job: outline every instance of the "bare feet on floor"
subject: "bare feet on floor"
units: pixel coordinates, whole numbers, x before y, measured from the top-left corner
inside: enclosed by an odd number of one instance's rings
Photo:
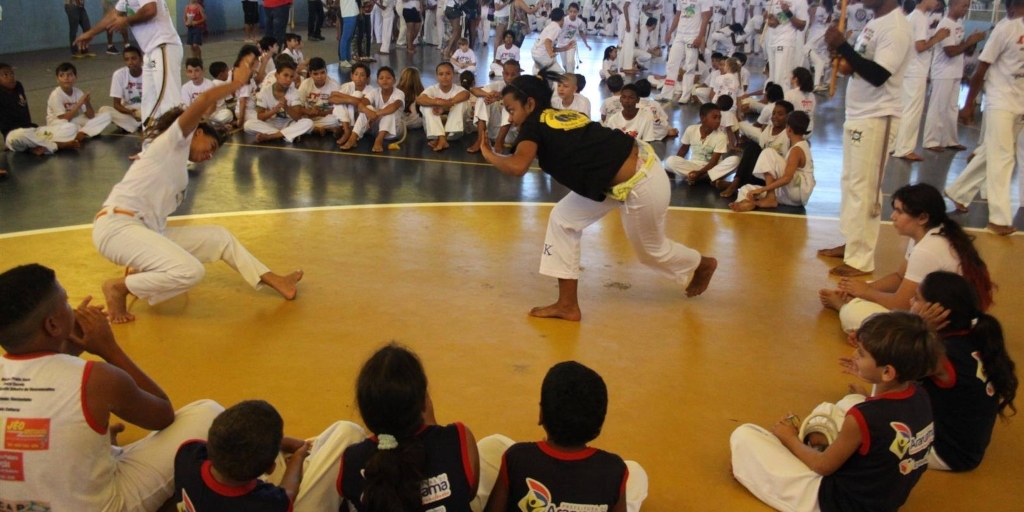
[[[135,320],[135,316],[127,311],[127,297],[130,293],[125,284],[124,277],[117,279],[112,279],[105,282],[102,287],[107,307],[107,314],[111,323],[116,324],[126,323]]]
[[[824,307],[838,311],[847,301],[843,298],[842,293],[837,290],[821,289],[823,290],[819,290],[819,299],[823,307]]]
[[[927,150],[939,153],[944,152],[944,148],[940,146],[934,146],[932,147],[928,147],[924,149],[928,149]]]
[[[728,205],[731,210],[735,212],[748,212],[754,210],[755,206],[754,202],[747,200],[743,200],[745,201],[732,202]]]
[[[847,264],[844,263],[833,268],[829,271],[830,274],[842,277],[856,277],[870,274],[870,272],[863,271],[855,268]]]
[[[577,305],[565,305],[558,303],[546,306],[533,308],[529,313],[530,316],[542,318],[556,318],[578,322],[581,320],[581,311]]]
[[[33,148],[29,151],[36,156],[41,156],[46,154],[47,152],[46,148],[38,146]]]
[[[384,149],[383,144],[378,141],[375,141],[375,142],[371,149],[371,152],[376,153],[383,153]]]
[[[913,153],[908,153],[907,155],[896,157],[904,160],[916,162],[923,161],[924,159],[923,157],[912,152]]]
[[[340,146],[340,149],[345,151],[353,149],[358,143],[359,139],[358,135],[353,131],[349,136],[345,143]]]
[[[56,145],[59,150],[68,149],[72,149],[77,150],[81,148],[81,143],[77,140],[71,140],[73,141],[61,142],[57,142]]]
[[[478,139],[475,143],[468,148],[467,149],[467,153],[476,153],[480,152],[481,148],[481,143]]]
[[[1013,226],[1009,226],[997,225],[992,223],[988,223],[987,228],[990,231],[998,235],[1003,236],[1007,236],[1013,234],[1018,230]]]
[[[822,249],[817,252],[819,256],[835,258],[843,258],[845,254],[845,244],[843,245],[826,249]]]
[[[700,263],[694,273],[689,284],[686,288],[686,293],[687,297],[693,297],[701,295],[708,287],[713,275],[717,268],[717,261],[715,258],[702,256]]]
[[[961,213],[965,213],[969,211],[968,207],[965,205],[956,201],[952,198],[946,193],[944,192],[945,197],[947,197],[953,204],[956,212]]]
[[[275,290],[287,300],[292,300],[296,298],[297,292],[297,284],[302,278],[305,273],[301,270],[296,271],[284,276],[268,272],[260,276],[260,282],[269,286]]]
[[[448,142],[445,137],[439,137],[435,140],[427,144],[436,152],[440,152],[450,147]]]

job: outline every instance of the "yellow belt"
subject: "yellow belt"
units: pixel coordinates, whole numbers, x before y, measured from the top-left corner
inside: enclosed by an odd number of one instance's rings
[[[637,140],[636,144],[638,147],[638,161],[636,173],[629,179],[625,182],[613,186],[606,194],[615,200],[621,202],[625,202],[631,192],[635,187],[646,175],[646,169],[649,169],[657,156],[656,152],[645,142]]]

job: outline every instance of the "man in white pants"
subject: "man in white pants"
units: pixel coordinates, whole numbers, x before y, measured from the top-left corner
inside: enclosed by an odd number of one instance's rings
[[[808,6],[806,0],[773,1],[771,10],[766,16],[766,24],[770,32],[768,36],[770,43],[766,49],[769,65],[770,81],[780,84],[789,84],[793,69],[802,65],[804,30],[807,26],[808,14]]]
[[[630,74],[635,72],[634,63],[634,54],[636,43],[636,39],[641,11],[639,1],[635,0],[621,0],[620,2],[622,13],[618,18],[619,54],[619,59],[620,69],[625,73]]]
[[[829,272],[846,277],[864,275],[874,270],[874,254],[881,222],[881,181],[890,148],[899,129],[899,117],[902,112],[902,84],[914,36],[897,0],[866,0],[865,6],[873,10],[876,16],[866,26],[853,48],[835,26],[830,26],[826,32],[826,44],[848,62],[854,71],[848,82],[843,140],[843,165],[841,184],[840,230],[846,241],[844,245],[819,251],[820,256],[843,258],[844,262]]]
[[[99,23],[76,39],[75,43],[85,49],[93,37],[103,31],[120,31],[129,26],[144,55],[143,70],[143,91],[141,111],[142,125],[147,126],[164,113],[182,104],[180,96],[181,84],[180,75],[183,53],[181,41],[172,23],[166,4],[163,0],[119,0],[116,6]]]
[[[377,0],[377,5],[381,10],[381,17],[382,21],[381,28],[381,45],[379,51],[380,54],[389,54],[391,45],[396,14],[394,8],[395,4],[395,0]]]
[[[892,156],[910,161],[923,161],[922,157],[914,152],[920,132],[921,118],[923,112],[929,72],[931,66],[933,46],[951,35],[949,28],[940,28],[929,38],[930,22],[928,15],[936,6],[938,0],[921,0],[907,19],[913,33],[914,41],[903,83],[903,107],[900,125]]]
[[[33,510],[156,511],[174,491],[174,454],[184,440],[205,439],[212,420],[224,409],[211,400],[196,401],[176,412],[166,394],[117,344],[104,311],[86,299],[74,311],[52,270],[34,263],[0,273],[0,344],[7,354],[0,362],[4,382],[30,382],[32,386],[4,386],[0,391],[0,423],[5,425],[4,461],[5,468],[0,505],[12,511],[33,504]],[[121,447],[111,444],[114,413],[123,421],[155,432],[137,442]],[[100,360],[84,360],[77,356],[86,351]]]
[[[924,148],[936,152],[942,152],[946,148],[957,150],[965,150],[965,146],[959,144],[956,124],[960,87],[964,66],[963,54],[968,48],[984,39],[985,33],[981,31],[976,32],[965,38],[965,31],[962,21],[970,6],[970,0],[952,0],[949,5],[948,15],[939,22],[938,30],[946,29],[951,34],[940,43],[940,47],[934,51],[931,66],[931,90],[923,143]]]
[[[1019,76],[1024,66],[1024,0],[1013,0],[1011,5],[1016,15],[1002,20],[995,28],[980,56],[978,68],[971,82],[966,104],[960,115],[962,121],[968,122],[973,118],[976,98],[984,86],[985,98],[984,143],[978,148],[976,156],[945,192],[957,205],[958,209],[965,210],[982,186],[986,186],[989,205],[988,229],[1000,235],[1013,234],[1010,185],[1014,166],[1024,161],[1024,139],[1021,135],[1024,124],[1024,83]]]
[[[712,11],[712,0],[676,0],[676,12],[666,40],[671,37],[671,45],[666,62],[666,79],[657,100],[669,101],[675,96],[677,85],[681,85],[679,96],[679,103],[689,102],[699,54],[704,48]],[[681,84],[677,82],[681,64],[684,73]]]
[[[97,111],[102,114],[110,114],[113,123],[128,133],[135,133],[141,126],[141,112],[143,81],[142,54],[138,48],[131,46],[126,46],[122,56],[126,66],[115,71],[111,79],[110,95],[113,101],[113,106],[103,106]]]

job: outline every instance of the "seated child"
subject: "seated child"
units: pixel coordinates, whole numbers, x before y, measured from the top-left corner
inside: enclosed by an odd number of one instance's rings
[[[341,91],[341,85],[328,75],[325,59],[314,57],[308,63],[309,77],[303,81],[298,90],[303,106],[303,115],[311,119],[314,124],[314,132],[322,135],[328,130],[334,131],[340,124],[339,120],[333,115],[334,106],[330,103],[332,93]]]
[[[676,156],[672,156],[665,160],[665,168],[686,180],[691,185],[707,178],[709,171],[716,168],[728,150],[728,139],[725,133],[719,130],[721,119],[721,111],[718,106],[712,103],[706,103],[699,109],[700,124],[692,125],[685,130],[682,137],[681,144]],[[690,160],[684,157],[690,152]]]
[[[185,63],[186,71],[186,77],[190,80],[182,86],[181,93],[183,104],[186,108],[191,105],[198,96],[204,92],[214,87],[213,82],[204,78],[204,65],[202,60],[198,58],[188,58]]]
[[[493,78],[503,72],[503,64],[511,59],[518,63],[521,59],[521,48],[514,45],[515,35],[511,30],[505,30],[502,39],[502,44],[496,45],[494,55],[494,59],[490,65],[489,77]]]
[[[256,82],[262,85],[267,76],[276,71],[276,64],[275,60],[279,52],[279,42],[273,36],[265,36],[259,40],[260,58],[259,60],[260,64],[259,69],[256,73]]]
[[[735,98],[739,96],[740,87],[739,74],[741,67],[738,60],[730,58],[723,61],[719,68],[719,74],[709,82],[710,88],[710,94],[704,89],[694,92],[702,102],[713,101],[720,96],[725,95]]]
[[[767,125],[771,116],[774,103],[785,99],[783,90],[781,86],[772,82],[767,82],[763,91],[750,93],[744,95],[740,97],[739,108],[739,114],[744,115],[750,111],[759,112],[759,116],[754,124],[759,127]],[[754,99],[755,96],[763,96],[764,102],[760,102]]]
[[[406,67],[402,72],[396,87],[404,92],[406,100],[406,104],[403,110],[403,123],[406,129],[419,129],[423,127],[423,120],[420,114],[416,100],[425,89],[422,83],[420,73],[418,69],[411,67]]]
[[[634,461],[625,461],[617,455],[587,445],[601,434],[608,407],[608,392],[604,380],[593,370],[575,361],[565,361],[552,366],[543,380],[540,399],[540,422],[546,437],[543,441],[514,443],[504,436],[496,435],[480,440],[481,456],[486,466],[494,466],[500,456],[500,469],[483,512],[517,512],[523,509],[521,503],[573,504],[580,510],[601,510],[614,511],[639,510],[647,494],[648,482],[646,472]]]
[[[602,101],[601,112],[601,122],[605,123],[608,118],[622,110],[620,99],[621,91],[625,84],[622,75],[614,75],[606,80],[606,86],[613,95]]]
[[[770,124],[759,130],[750,123],[744,122],[739,123],[739,130],[745,140],[741,143],[742,153],[739,157],[734,155],[726,158],[722,161],[722,166],[733,166],[737,176],[730,182],[720,178],[715,184],[722,191],[720,196],[726,198],[736,195],[740,187],[750,184],[764,185],[764,180],[753,176],[754,169],[762,151],[770,148],[781,157],[785,157],[790,147],[790,141],[787,131],[787,122],[788,116],[793,110],[792,104],[786,101],[780,101],[775,103]]]
[[[663,140],[667,138],[674,138],[679,135],[679,131],[670,125],[669,118],[666,112],[660,103],[650,98],[653,88],[647,78],[638,80],[634,83],[639,97],[639,107],[649,110],[652,113],[654,134],[655,140]]]
[[[394,72],[390,67],[382,66],[377,73],[377,80],[378,88],[374,90],[368,95],[369,103],[365,111],[360,112],[354,125],[348,141],[339,148],[343,150],[353,149],[358,141],[368,130],[372,130],[376,135],[371,151],[375,153],[382,153],[384,149],[384,141],[396,139],[402,135],[404,131],[401,119],[401,113],[405,103],[405,97],[403,92],[395,87],[396,78]]]
[[[60,149],[78,149],[80,146],[78,138],[78,126],[70,123],[64,123],[60,125],[39,127],[33,123],[23,85],[16,79],[13,68],[5,63],[0,63],[0,135],[4,135],[6,148],[14,152],[27,151],[38,155],[51,154]]]
[[[84,93],[73,85],[77,80],[77,69],[70,63],[65,62],[56,67],[56,75],[59,86],[52,91],[47,102],[47,124],[53,126],[70,123],[78,127],[78,140],[82,140],[99,135],[112,121],[110,114],[97,114],[90,103],[90,93]]]
[[[623,88],[619,97],[622,110],[608,118],[604,124],[608,128],[619,130],[634,138],[648,142],[656,140],[653,117],[649,109],[639,107],[639,97],[636,84],[627,84]]]
[[[802,111],[806,113],[811,121],[808,130],[808,134],[813,131],[814,123],[814,111],[816,108],[816,98],[814,92],[815,85],[813,77],[810,71],[802,67],[798,67],[793,70],[793,74],[791,78],[791,84],[792,88],[784,93],[784,99],[792,103],[796,111]]]
[[[475,72],[477,63],[475,52],[470,49],[468,39],[464,38],[460,38],[458,42],[458,49],[452,55],[450,61],[458,73],[466,71]]]
[[[427,88],[417,97],[416,102],[420,107],[429,146],[437,153],[449,147],[448,139],[458,137],[465,131],[464,118],[470,95],[469,91],[454,83],[455,73],[454,66],[448,62],[441,62],[436,67],[438,83]],[[442,116],[447,114],[447,119],[443,121]]]
[[[142,52],[135,46],[126,46],[123,53],[123,58],[125,66],[115,71],[111,79],[110,96],[113,101],[113,106],[103,106],[97,111],[101,114],[107,114],[111,116],[112,122],[127,133],[135,133],[141,128],[141,102],[143,81],[142,74]]]
[[[723,74],[723,67],[725,56],[715,51],[712,55],[711,71],[699,74],[701,78],[694,86],[692,92],[692,101],[703,103],[709,102],[713,94],[713,88],[717,83],[718,77]]]
[[[742,52],[736,52],[732,54],[732,58],[734,58],[739,62],[740,66],[739,78],[740,80],[740,94],[746,94],[750,86],[750,72],[746,65],[748,59],[746,54]]]
[[[634,52],[636,62],[641,69],[647,69],[651,64],[653,60],[663,56],[664,51],[661,45],[661,40],[657,34],[657,29],[658,21],[652,17],[648,17],[640,34],[636,39],[636,48]]]
[[[938,341],[921,318],[910,313],[900,312],[874,315],[857,332],[858,347],[847,363],[847,371],[874,385],[873,397],[849,396],[838,404],[822,404],[804,421],[803,428],[798,430],[792,414],[783,418],[769,430],[749,423],[739,427],[731,435],[732,469],[734,477],[758,498],[780,510],[896,510],[903,505],[928,464],[927,455],[935,434],[928,396],[915,381],[923,378],[935,366],[941,351]],[[862,386],[855,386],[860,395],[866,394]]]
[[[502,80],[494,81],[483,87],[475,87],[470,90],[471,94],[477,97],[474,112],[474,118],[477,126],[478,140],[466,151],[470,153],[479,152],[484,137],[494,138],[494,152],[503,153],[506,138],[511,128],[510,118],[501,101],[501,93],[503,89],[522,73],[518,60],[507,60],[502,66]]]
[[[1014,363],[1007,351],[1002,328],[997,319],[983,312],[975,289],[965,278],[953,272],[937,271],[927,275],[918,287],[911,311],[922,316],[938,334],[945,349],[932,375],[921,382],[930,398],[935,421],[935,440],[928,455],[929,469],[957,471],[970,471],[980,464],[988,447],[997,416],[1007,419],[1007,409],[1016,414],[1014,403],[1018,384]]]
[[[719,129],[726,134],[729,151],[742,151],[738,146],[737,137],[737,133],[739,129],[739,122],[733,110],[734,105],[733,98],[728,95],[719,95],[714,102],[719,108],[722,114],[722,118]],[[713,177],[712,181],[721,178],[722,176]]]
[[[351,136],[352,126],[357,118],[358,113],[367,111],[369,104],[369,95],[374,91],[373,87],[368,85],[370,69],[365,63],[354,63],[351,68],[350,75],[351,81],[342,85],[340,90],[331,93],[329,102],[335,106],[333,113],[340,123],[340,136],[335,142],[340,146],[345,144]]]
[[[213,112],[209,117],[212,120],[224,124],[229,124],[233,122],[235,118],[232,109],[229,105],[229,100],[233,101],[235,100],[231,97],[218,101]],[[212,63],[209,69],[214,87],[227,83],[231,76],[230,70],[225,62],[217,61]]]
[[[236,99],[235,110],[235,118],[234,127],[239,128],[244,127],[246,121],[253,119],[257,119],[256,102],[257,87],[255,77],[248,84],[241,87],[235,94]],[[254,45],[244,45],[240,50],[235,62],[233,69],[237,69],[248,56],[252,55],[256,57],[260,56],[259,48]]]
[[[343,501],[356,510],[390,511],[413,510],[469,510],[469,504],[476,498],[480,467],[475,439],[469,429],[459,422],[443,426],[437,424],[423,366],[417,356],[406,348],[390,343],[373,354],[360,370],[356,386],[356,399],[361,417],[373,436],[344,450],[341,460],[337,490]]]
[[[739,189],[737,201],[729,205],[732,210],[738,212],[750,211],[756,208],[775,208],[780,204],[792,206],[806,206],[815,185],[813,170],[813,163],[810,148],[804,137],[807,132],[809,121],[807,114],[801,111],[795,111],[789,114],[787,121],[787,134],[790,140],[790,148],[785,158],[781,157],[774,151],[762,151],[752,173],[766,181],[764,186],[749,184]]]
[[[308,64],[304,57],[302,49],[302,37],[298,34],[288,32],[285,36],[285,49],[280,54],[291,56],[296,63],[298,74],[296,86],[298,86],[302,78],[308,76]]]
[[[295,72],[295,63],[290,57],[282,56],[276,64],[275,81],[271,86],[262,88],[256,96],[256,118],[245,121],[244,128],[246,133],[255,134],[257,143],[281,139],[290,143],[313,130],[313,121],[302,117],[301,99],[293,84]]]
[[[576,74],[570,73],[564,73],[561,77],[557,85],[555,94],[552,96],[551,107],[555,109],[564,110],[573,110],[582,113],[589,118],[590,116],[591,105],[589,99],[578,93],[578,79]]]
[[[612,76],[621,76],[618,63],[618,46],[610,46],[605,49],[601,68],[599,71],[599,75],[602,80],[607,80]]]

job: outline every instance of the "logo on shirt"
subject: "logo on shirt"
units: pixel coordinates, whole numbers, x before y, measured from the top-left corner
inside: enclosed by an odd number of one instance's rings
[[[526,495],[519,501],[518,505],[521,512],[607,512],[610,508],[606,505],[594,505],[563,502],[556,504],[551,493],[543,483],[530,478],[526,478],[526,482],[528,490]]]
[[[182,488],[182,501],[178,503],[176,508],[178,512],[196,512],[196,509],[189,496],[184,488]]]
[[[977,361],[977,365],[975,377],[984,383],[986,383],[986,394],[989,396],[995,396],[995,390],[993,384],[989,380],[982,361],[980,352],[975,351],[970,355]]]
[[[48,450],[50,437],[50,418],[7,418],[4,434],[4,449],[26,451],[41,451]]]
[[[934,431],[933,424],[930,424],[921,431],[915,436],[912,430],[906,424],[899,422],[891,422],[890,425],[895,431],[895,437],[890,447],[890,451],[897,456],[897,458],[903,459],[908,454],[913,455],[927,449],[931,444],[934,437]]]
[[[541,113],[540,121],[545,124],[554,129],[558,129],[567,131],[584,127],[590,123],[590,119],[586,116],[579,112],[571,110],[562,110],[548,109]]]
[[[422,504],[426,505],[440,501],[452,495],[451,486],[446,472],[441,475],[424,480],[421,484],[421,490]]]

